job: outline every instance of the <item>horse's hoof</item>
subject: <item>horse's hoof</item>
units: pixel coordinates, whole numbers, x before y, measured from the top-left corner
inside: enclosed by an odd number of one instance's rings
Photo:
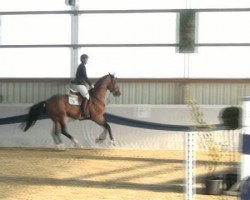
[[[103,142],[105,140],[103,139],[97,138],[95,141],[95,143],[99,144]]]
[[[116,144],[114,140],[111,140],[111,142],[112,146],[116,146]]]
[[[84,147],[82,145],[78,143],[78,144],[73,145],[75,146],[73,147],[78,148],[82,149]]]
[[[83,148],[83,146],[78,142],[79,141],[75,139],[73,141],[74,143],[74,147],[77,148]]]
[[[57,144],[57,148],[59,151],[63,151],[66,150],[66,146],[65,145],[61,143],[62,144]]]

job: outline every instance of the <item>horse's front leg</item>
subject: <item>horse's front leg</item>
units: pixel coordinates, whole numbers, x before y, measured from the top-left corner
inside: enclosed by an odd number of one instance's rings
[[[108,129],[109,136],[111,141],[115,141],[114,140],[111,129],[110,125],[105,121],[104,123],[104,127],[105,127],[107,131]]]
[[[96,143],[100,143],[104,141],[106,139],[107,135],[107,130],[105,127],[103,131],[96,140]]]
[[[106,133],[108,130],[108,132],[112,145],[115,146],[115,143],[114,138],[112,134],[112,131],[110,126],[106,121],[105,119],[100,119],[102,120],[95,120],[96,123],[104,127],[105,130],[104,131],[100,136],[103,134],[105,134],[105,139],[106,137]],[[100,138],[101,137],[97,138],[100,139]]]

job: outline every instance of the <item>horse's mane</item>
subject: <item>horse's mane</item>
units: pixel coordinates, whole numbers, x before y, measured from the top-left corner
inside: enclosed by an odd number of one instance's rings
[[[108,74],[104,76],[100,78],[99,78],[95,84],[95,88],[100,88],[98,87],[102,86],[103,81],[109,76],[113,77],[113,75],[109,74]]]
[[[94,91],[97,91],[95,89],[97,89],[103,87],[102,84],[103,86],[103,82],[108,76],[115,77],[113,75],[109,74],[108,74],[104,76],[100,78],[99,78],[95,84],[95,88],[93,89],[93,88],[89,90],[89,92],[90,96],[91,96],[100,101],[96,96]]]

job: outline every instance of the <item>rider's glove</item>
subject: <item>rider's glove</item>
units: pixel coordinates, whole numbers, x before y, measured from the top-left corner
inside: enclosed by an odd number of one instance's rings
[[[93,83],[90,87],[92,90],[94,87]]]

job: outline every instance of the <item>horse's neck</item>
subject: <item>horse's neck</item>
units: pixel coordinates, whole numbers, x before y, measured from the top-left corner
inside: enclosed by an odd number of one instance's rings
[[[108,75],[107,75],[103,77],[96,83],[94,90],[93,88],[93,96],[100,100],[105,104],[106,92],[107,94],[108,86],[109,82]]]
[[[99,87],[96,88],[96,86],[93,90],[92,95],[98,99],[99,100],[103,102],[104,104],[105,102],[105,100],[107,91],[107,87],[101,86]]]

